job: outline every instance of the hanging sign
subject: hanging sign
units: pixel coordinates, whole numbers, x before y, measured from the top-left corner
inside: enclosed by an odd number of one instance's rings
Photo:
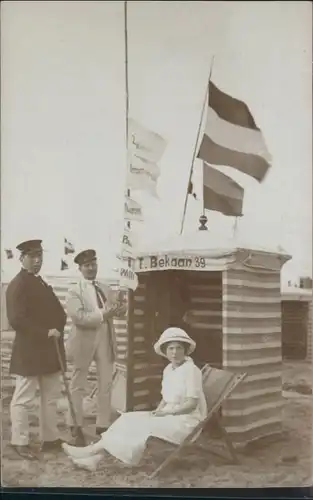
[[[138,278],[135,272],[129,267],[127,263],[122,263],[119,269],[119,286],[122,288],[127,288],[132,290],[135,291],[138,285]]]
[[[170,255],[165,254],[161,255],[151,255],[143,257],[139,257],[136,259],[135,268],[136,272],[164,270],[193,270],[197,271],[210,270],[223,270],[234,258],[230,256],[225,256],[218,258],[214,258],[204,257],[200,255],[192,255],[188,256],[180,254],[172,254]]]

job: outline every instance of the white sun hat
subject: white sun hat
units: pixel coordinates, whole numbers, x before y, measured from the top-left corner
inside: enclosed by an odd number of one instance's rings
[[[180,342],[187,343],[189,346],[187,353],[188,355],[192,353],[196,348],[196,344],[183,329],[176,327],[170,327],[163,332],[159,339],[154,345],[154,349],[156,353],[162,356],[166,356],[161,349],[164,344],[170,342]]]

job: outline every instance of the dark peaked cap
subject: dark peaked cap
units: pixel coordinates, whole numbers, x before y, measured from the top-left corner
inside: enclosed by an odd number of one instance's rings
[[[85,250],[77,254],[75,258],[74,257],[74,262],[79,265],[85,264],[94,260],[97,258],[96,253],[96,251],[92,249],[87,249],[89,250]]]
[[[16,247],[22,254],[26,254],[32,252],[38,252],[43,250],[42,245],[42,240],[28,240],[21,243]]]

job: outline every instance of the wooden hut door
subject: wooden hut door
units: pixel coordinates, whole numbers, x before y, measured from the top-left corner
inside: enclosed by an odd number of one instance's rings
[[[283,357],[287,359],[295,359],[302,360],[306,358],[307,352],[308,307],[308,303],[297,301],[282,301],[282,349]]]

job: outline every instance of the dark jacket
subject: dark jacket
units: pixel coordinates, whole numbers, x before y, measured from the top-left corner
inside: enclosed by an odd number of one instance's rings
[[[66,322],[66,315],[61,304],[50,286],[40,278],[33,275],[22,269],[10,283],[6,293],[7,314],[9,322],[16,334],[13,344],[10,368],[10,373],[25,376],[37,376],[51,374],[59,372],[61,367],[58,359],[54,337],[48,337],[49,330],[55,328],[62,334],[58,341],[64,364],[65,366],[65,357],[63,333]]]

